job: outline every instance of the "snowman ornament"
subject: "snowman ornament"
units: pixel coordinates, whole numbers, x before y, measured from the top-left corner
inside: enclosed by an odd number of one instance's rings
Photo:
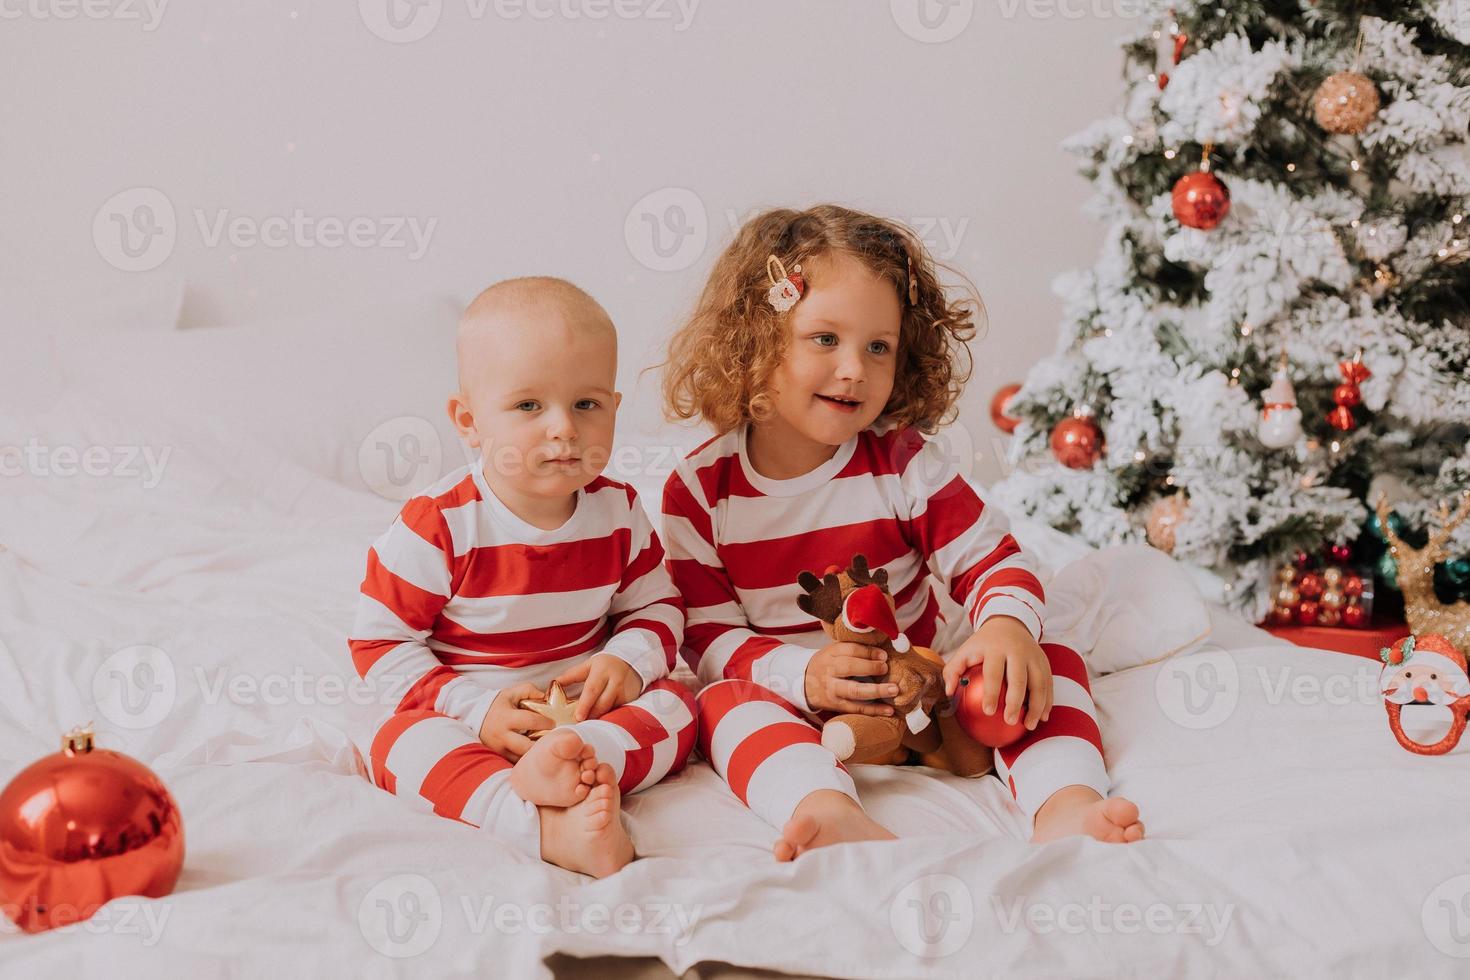
[[[1271,384],[1262,395],[1263,403],[1258,425],[1258,439],[1266,448],[1281,449],[1294,445],[1302,436],[1302,414],[1297,404],[1295,392],[1286,368],[1283,364],[1274,371]]]

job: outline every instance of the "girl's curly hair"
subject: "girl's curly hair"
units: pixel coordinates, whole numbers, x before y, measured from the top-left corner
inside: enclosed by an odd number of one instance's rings
[[[841,253],[857,260],[877,276],[890,282],[904,305],[893,389],[880,417],[930,433],[954,418],[956,402],[973,366],[967,342],[975,336],[977,317],[983,324],[984,308],[976,291],[961,275],[968,295],[951,302],[937,276],[938,267],[916,234],[902,224],[835,205],[820,205],[805,210],[773,209],[748,221],[718,259],[691,316],[670,340],[662,378],[666,414],[672,419],[701,419],[721,434],[749,421],[762,421],[773,412],[770,382],[789,345],[787,318],[768,303],[767,258],[774,254],[788,270],[801,263],[809,280],[812,258]],[[908,303],[910,261],[917,285],[916,303]]]

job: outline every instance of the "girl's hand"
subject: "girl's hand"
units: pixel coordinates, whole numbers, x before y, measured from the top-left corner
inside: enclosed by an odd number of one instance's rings
[[[1012,725],[1020,718],[1023,702],[1027,705],[1024,728],[1034,730],[1039,722],[1047,720],[1053,705],[1054,683],[1048,659],[1027,628],[1018,620],[1003,615],[988,620],[967,640],[956,649],[944,667],[945,690],[948,695],[954,695],[963,673],[982,663],[983,700],[982,707],[988,715],[997,710],[1001,682],[1004,678],[1007,690],[1004,720]]]
[[[643,682],[636,670],[624,660],[610,654],[597,654],[586,661],[564,672],[555,679],[565,687],[575,683],[583,683],[583,688],[577,700],[576,716],[578,721],[598,718],[614,708],[634,700],[642,693]]]
[[[514,763],[530,749],[533,743],[527,733],[552,728],[552,721],[539,714],[519,707],[521,700],[543,700],[546,694],[533,684],[525,683],[500,691],[486,715],[479,732],[479,738],[484,745]]]
[[[881,698],[898,696],[899,690],[896,684],[884,684],[855,680],[851,678],[877,676],[887,672],[886,653],[883,649],[849,642],[833,642],[817,651],[808,664],[804,677],[804,692],[808,705],[814,710],[827,710],[878,716],[892,716],[893,708],[889,705],[871,703]]]

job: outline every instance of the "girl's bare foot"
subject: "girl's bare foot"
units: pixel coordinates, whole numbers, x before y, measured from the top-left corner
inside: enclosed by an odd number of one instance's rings
[[[593,748],[585,743],[573,729],[566,728],[552,731],[534,743],[529,751],[517,761],[510,775],[511,786],[522,799],[537,806],[568,807],[587,799],[594,784],[597,765]]]
[[[599,878],[609,876],[628,864],[634,857],[633,847],[620,818],[620,794],[610,766],[603,763],[595,769],[596,782],[585,799],[572,806],[563,808],[547,806],[539,807],[541,835],[541,855],[543,860],[569,870]]]
[[[1060,789],[1050,797],[1036,814],[1032,842],[1041,843],[1069,836],[1086,835],[1101,841],[1113,843],[1131,843],[1144,838],[1144,825],[1140,822],[1138,806],[1123,797],[1103,798],[1090,788],[1078,784]]]
[[[817,790],[807,795],[797,807],[773,849],[776,860],[783,862],[790,861],[809,850],[838,843],[871,840],[893,840],[895,836],[867,815],[858,803],[846,794],[833,790]]]

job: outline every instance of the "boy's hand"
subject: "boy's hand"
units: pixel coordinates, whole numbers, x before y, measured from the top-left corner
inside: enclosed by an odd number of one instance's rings
[[[529,682],[499,691],[480,728],[479,737],[484,745],[512,762],[516,761],[529,750],[533,743],[527,733],[552,728],[552,721],[537,713],[519,708],[520,701],[545,699],[545,693]]]
[[[847,642],[833,642],[817,651],[808,663],[804,677],[804,692],[808,705],[814,710],[828,710],[877,716],[891,716],[894,710],[890,705],[873,703],[877,699],[898,696],[897,684],[883,684],[852,679],[882,675],[887,671],[886,652],[882,648]]]
[[[610,654],[596,654],[586,661],[564,672],[555,679],[565,687],[578,682],[584,684],[577,700],[576,716],[579,721],[598,718],[612,709],[632,701],[642,693],[643,682],[636,670],[624,660]]]
[[[1007,689],[1004,718],[1007,723],[1013,724],[1020,718],[1023,701],[1028,705],[1025,718],[1025,728],[1031,730],[1048,718],[1053,704],[1054,682],[1046,654],[1021,622],[1008,616],[997,616],[988,620],[967,640],[957,648],[944,667],[945,691],[951,696],[956,692],[961,676],[977,664],[982,664],[983,708],[988,715],[996,711],[1001,681],[1005,681]]]

